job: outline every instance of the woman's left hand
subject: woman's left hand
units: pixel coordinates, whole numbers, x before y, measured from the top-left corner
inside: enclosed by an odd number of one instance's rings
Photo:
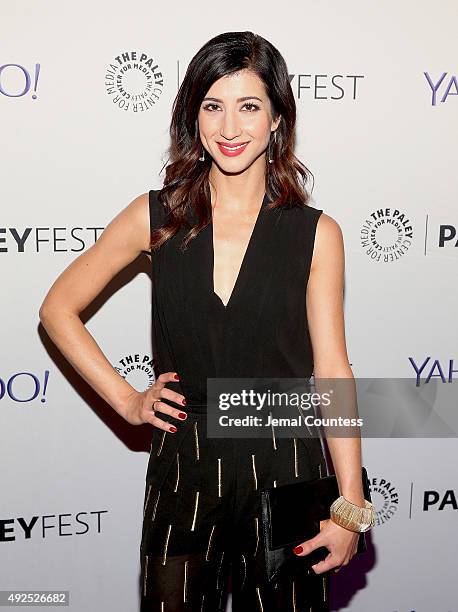
[[[302,551],[297,553],[297,556],[304,556],[316,549],[323,546],[327,548],[330,552],[323,560],[311,566],[315,573],[320,574],[332,569],[337,572],[340,567],[348,564],[351,559],[356,552],[359,537],[359,533],[348,530],[335,523],[330,519],[320,521],[320,532],[315,536],[298,545],[302,547]],[[298,548],[296,546],[294,553]]]

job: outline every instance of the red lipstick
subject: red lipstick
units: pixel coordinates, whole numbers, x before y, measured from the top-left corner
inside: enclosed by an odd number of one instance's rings
[[[217,142],[220,151],[225,155],[231,157],[239,155],[244,151],[249,143],[248,142],[244,143],[240,143],[237,145],[231,145],[223,143]]]

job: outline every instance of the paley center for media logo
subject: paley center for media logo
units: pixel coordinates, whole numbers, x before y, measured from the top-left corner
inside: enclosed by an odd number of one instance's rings
[[[387,263],[397,261],[406,254],[413,243],[414,237],[413,223],[406,211],[398,208],[382,207],[369,213],[363,222],[360,231],[360,241],[366,255],[373,261]],[[416,233],[415,238],[420,241],[423,246],[423,256],[440,256],[446,251],[447,255],[458,256],[458,224],[449,219],[445,219],[437,213],[432,214],[426,213],[422,235],[419,239]]]
[[[381,526],[390,521],[399,511],[401,503],[404,511],[409,519],[414,520],[418,514],[430,515],[435,517],[437,512],[443,513],[458,511],[457,492],[452,488],[438,486],[426,489],[417,486],[414,481],[410,482],[410,487],[409,495],[399,495],[398,488],[392,480],[383,476],[377,476],[369,474],[370,491],[372,500],[376,510],[376,525]]]
[[[365,253],[372,261],[386,263],[396,261],[405,255],[412,244],[413,240],[413,229],[411,220],[405,212],[397,208],[383,207],[373,211],[367,216],[362,225],[360,232],[360,241]]]
[[[114,366],[115,370],[133,386],[137,391],[142,391],[150,387],[155,381],[155,364],[154,357],[146,353],[136,353],[132,352],[124,355]]]
[[[131,50],[122,52],[115,56],[106,68],[105,77],[105,88],[113,103],[119,109],[127,112],[140,113],[155,107],[162,95],[164,87],[163,73],[154,57],[145,51]]]
[[[370,490],[372,501],[376,510],[376,526],[383,525],[393,517],[399,508],[399,495],[395,485],[389,480],[383,477],[373,476],[375,477],[370,477]]]

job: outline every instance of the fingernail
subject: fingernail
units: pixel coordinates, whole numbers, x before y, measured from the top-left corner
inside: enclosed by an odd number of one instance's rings
[[[182,399],[182,404],[185,405],[187,404],[185,403],[187,403],[185,398]]]
[[[170,431],[175,432],[177,431],[177,428],[174,426],[170,426]]]
[[[182,412],[180,412],[179,414],[178,412],[178,417],[181,419],[185,419],[187,416],[187,414]]]
[[[175,373],[174,376],[175,379],[178,380],[179,380],[179,378],[178,374]]]
[[[303,550],[302,546],[298,545],[300,546],[296,546],[293,550],[294,553],[296,554],[300,554]]]

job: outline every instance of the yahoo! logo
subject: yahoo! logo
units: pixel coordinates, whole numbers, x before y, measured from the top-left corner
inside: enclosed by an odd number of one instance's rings
[[[41,395],[40,402],[46,403],[46,394],[49,377],[49,371],[45,369],[42,381],[37,375],[30,372],[20,372],[13,375],[7,380],[0,378],[0,401],[6,396],[13,401],[22,403],[31,402]]]
[[[33,90],[32,99],[37,99],[37,93],[38,81],[40,73],[40,63],[35,64],[34,71],[32,76],[27,68],[19,64],[10,63],[6,64],[0,65],[0,93],[8,97],[22,97],[29,93],[29,92],[33,86]],[[19,84],[18,91],[14,92],[9,90],[13,81]]]
[[[448,78],[446,72],[443,73],[435,83],[428,73],[424,72],[426,79],[431,90],[431,102],[432,106],[437,106],[437,97],[440,89],[442,89],[442,93],[440,95],[440,102],[442,103],[446,101],[449,96],[454,96],[458,95],[458,87],[457,78],[454,74]]]
[[[430,363],[431,357],[427,357],[421,365],[417,364],[413,358],[409,356],[409,361],[414,369],[416,377],[416,386],[420,385],[422,372],[426,375],[424,382],[427,383],[433,378],[439,378],[444,383],[449,383],[453,382],[453,374],[458,373],[458,369],[453,369],[454,364],[454,360],[450,359],[447,363],[441,363],[437,358]]]

